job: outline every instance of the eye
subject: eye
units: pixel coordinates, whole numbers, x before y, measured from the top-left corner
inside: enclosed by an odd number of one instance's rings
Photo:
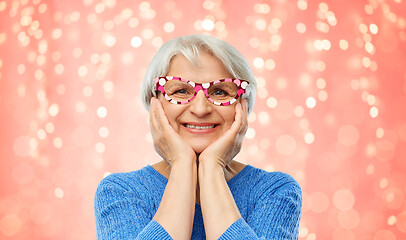
[[[185,89],[181,89],[176,91],[172,94],[187,94],[187,90]]]
[[[220,96],[225,96],[229,95],[227,92],[221,89],[216,89],[213,91],[213,95]]]

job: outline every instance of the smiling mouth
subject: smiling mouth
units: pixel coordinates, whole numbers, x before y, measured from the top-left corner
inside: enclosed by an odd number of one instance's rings
[[[199,126],[188,124],[184,124],[185,127],[188,128],[202,130],[207,129],[211,129],[216,127],[217,125],[218,124],[203,126]]]

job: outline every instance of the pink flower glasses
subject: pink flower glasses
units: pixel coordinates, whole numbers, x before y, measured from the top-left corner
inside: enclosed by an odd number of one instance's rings
[[[199,91],[202,90],[209,101],[218,106],[226,106],[234,103],[241,95],[245,93],[245,90],[249,83],[245,80],[235,79],[227,78],[229,79],[222,79],[207,83],[198,83],[178,77],[168,76],[160,77],[154,79],[156,83],[156,90],[162,92],[167,100],[174,104],[186,104],[193,100]]]

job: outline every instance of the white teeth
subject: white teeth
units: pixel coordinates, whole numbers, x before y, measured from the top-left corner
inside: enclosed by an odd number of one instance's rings
[[[188,128],[189,128],[201,130],[204,129],[208,129],[216,127],[214,126],[216,125],[204,126],[198,126],[187,124],[184,125]]]

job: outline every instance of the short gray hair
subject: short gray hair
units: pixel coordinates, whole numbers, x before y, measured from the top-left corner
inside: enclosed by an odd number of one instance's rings
[[[257,87],[257,83],[250,67],[246,60],[235,48],[225,41],[203,34],[195,34],[172,39],[162,45],[150,63],[143,81],[141,89],[141,100],[145,108],[149,111],[151,97],[156,96],[155,87],[155,83],[154,79],[157,77],[164,76],[169,72],[170,62],[173,57],[179,54],[184,55],[188,60],[194,64],[197,64],[200,50],[207,51],[220,60],[224,66],[234,78],[242,79],[248,81],[249,84],[243,97],[247,99],[248,107],[248,113],[250,113],[254,107]]]

